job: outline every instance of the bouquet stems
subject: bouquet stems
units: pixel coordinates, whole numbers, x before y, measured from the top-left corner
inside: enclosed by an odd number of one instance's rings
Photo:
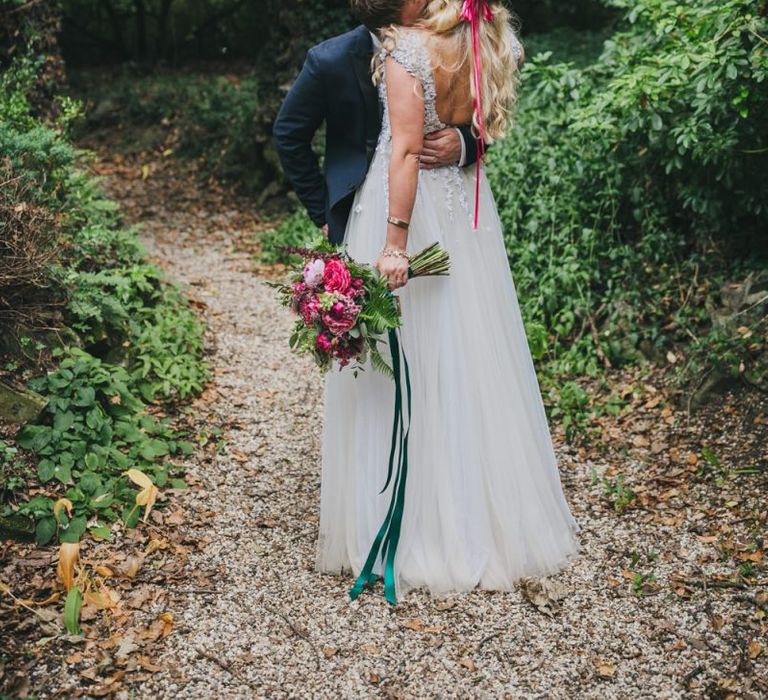
[[[410,261],[409,271],[408,275],[409,279],[417,277],[430,276],[445,276],[449,274],[450,261],[448,253],[435,242],[423,250],[413,256]]]

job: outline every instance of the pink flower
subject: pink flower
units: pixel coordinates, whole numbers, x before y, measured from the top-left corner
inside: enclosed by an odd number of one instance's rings
[[[320,333],[317,337],[315,346],[319,351],[328,353],[332,350],[332,346],[330,337],[325,333]]]
[[[339,360],[340,368],[345,367],[353,359],[359,356],[363,347],[363,338],[348,338],[346,343],[338,345],[335,349],[333,354]]]
[[[312,295],[303,297],[299,304],[299,311],[303,318],[306,325],[309,326],[320,317],[321,305],[317,296],[313,294]]]
[[[307,263],[303,270],[303,277],[304,281],[309,288],[316,288],[323,280],[324,275],[325,263],[322,258],[317,258]]]
[[[343,294],[348,292],[351,282],[351,274],[343,261],[337,258],[331,258],[325,265],[323,276],[323,283],[326,291],[329,292],[337,291]]]
[[[347,297],[333,303],[329,310],[325,311],[321,316],[322,322],[333,335],[339,336],[347,332],[355,326],[357,318],[361,310],[360,306],[354,303],[351,299]]]

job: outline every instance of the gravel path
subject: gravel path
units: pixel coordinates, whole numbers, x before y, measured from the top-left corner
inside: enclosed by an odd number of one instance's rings
[[[631,514],[621,517],[606,506],[591,474],[606,467],[577,459],[575,451],[561,443],[556,446],[567,496],[581,525],[584,555],[554,580],[566,590],[560,610],[550,617],[531,605],[520,590],[506,593],[476,592],[440,601],[418,590],[394,608],[379,595],[366,594],[353,603],[346,597],[352,578],[317,574],[313,570],[319,501],[322,380],[309,361],[290,354],[287,343],[291,320],[255,270],[249,252],[238,252],[228,233],[239,214],[233,211],[204,212],[191,196],[164,208],[158,204],[142,208],[143,237],[152,255],[202,303],[214,337],[215,401],[212,410],[226,430],[226,447],[215,463],[192,465],[191,472],[204,486],[184,496],[186,539],[207,542],[191,559],[189,591],[175,601],[175,628],[157,662],[164,668],[136,689],[136,698],[361,698],[669,698],[710,696],[743,656],[724,635],[733,620],[728,599],[712,599],[707,592],[680,598],[669,589],[669,579],[682,563],[701,555],[705,545],[689,530]],[[654,596],[636,597],[623,573],[630,552],[647,553],[661,589]],[[723,620],[718,633],[711,624],[713,615]],[[743,685],[744,697],[761,697]]]

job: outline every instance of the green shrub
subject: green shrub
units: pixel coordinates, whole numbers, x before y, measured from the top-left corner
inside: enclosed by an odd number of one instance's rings
[[[49,401],[41,419],[17,432],[15,445],[0,444],[0,525],[25,516],[34,520],[37,542],[76,541],[89,529],[96,537],[109,538],[109,525],[119,519],[132,528],[141,516],[136,505],[136,489],[125,476],[126,470],[137,469],[149,475],[155,485],[185,486],[172,459],[193,449],[169,423],[148,413],[146,402],[180,401],[200,392],[210,373],[203,357],[202,326],[177,288],[168,282],[159,270],[146,262],[135,231],[122,228],[117,205],[106,198],[81,165],[86,156],[69,142],[66,130],[78,113],[73,103],[63,103],[58,122],[50,125],[32,117],[24,94],[34,76],[33,64],[21,60],[1,76],[10,92],[0,95],[0,113],[8,117],[0,123],[0,164],[18,183],[19,211],[33,205],[49,215],[39,221],[54,228],[58,254],[48,263],[47,280],[39,286],[59,309],[58,330],[69,330],[65,346],[45,335],[34,340],[36,328],[17,327],[19,348],[33,345],[37,353],[3,363],[28,380],[29,387],[45,395]],[[0,245],[0,271],[13,265]],[[68,498],[73,511],[53,508],[59,498]],[[29,460],[36,465],[34,478],[23,465]]]
[[[768,155],[766,21],[759,2],[744,0],[722,3],[707,0],[693,5],[665,0],[617,1],[610,4],[626,11],[626,18],[595,62],[553,63],[550,53],[531,54],[523,73],[521,108],[516,129],[490,151],[489,169],[505,232],[510,261],[526,319],[549,330],[548,365],[558,374],[594,373],[604,366],[663,356],[672,346],[723,347],[713,336],[712,305],[717,306],[720,284],[765,267],[766,202],[760,173],[768,170]],[[725,350],[721,356],[730,367],[738,367],[745,354],[727,360]]]
[[[293,246],[300,247],[305,245],[316,236],[318,230],[303,208],[300,208],[291,215],[282,221],[275,227],[264,232],[261,237],[261,251],[259,255],[259,260],[267,264],[282,263],[286,264],[298,260],[297,256],[286,253],[278,248],[282,246]]]
[[[139,513],[135,508],[136,491],[122,474],[129,469],[138,469],[152,476],[155,484],[164,486],[175,468],[168,460],[172,455],[193,450],[191,444],[182,440],[168,424],[146,413],[144,404],[130,391],[131,375],[123,368],[105,363],[78,349],[70,348],[55,372],[31,381],[30,387],[49,397],[46,413],[51,422],[25,426],[17,436],[17,445],[33,452],[38,459],[37,476],[43,485],[53,480],[69,487],[64,494],[73,504],[74,512],[71,517],[59,514],[66,521],[57,523],[67,533],[62,541],[77,541],[84,532],[88,518],[98,516],[97,533],[102,533],[104,525],[122,517],[128,527],[136,525]],[[34,517],[37,521],[37,539],[40,544],[47,544],[58,530],[52,514],[53,498],[38,497],[21,506],[20,512]]]

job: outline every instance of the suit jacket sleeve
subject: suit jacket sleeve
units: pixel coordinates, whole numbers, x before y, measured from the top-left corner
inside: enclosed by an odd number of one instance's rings
[[[464,166],[474,165],[477,160],[477,143],[472,131],[471,127],[467,125],[464,125],[459,127],[465,146],[465,150],[466,156]]]
[[[316,225],[323,226],[326,222],[326,209],[327,187],[319,165],[318,158],[312,148],[313,136],[326,117],[326,92],[320,79],[317,60],[310,49],[300,74],[285,98],[273,128],[274,143],[286,177]]]

